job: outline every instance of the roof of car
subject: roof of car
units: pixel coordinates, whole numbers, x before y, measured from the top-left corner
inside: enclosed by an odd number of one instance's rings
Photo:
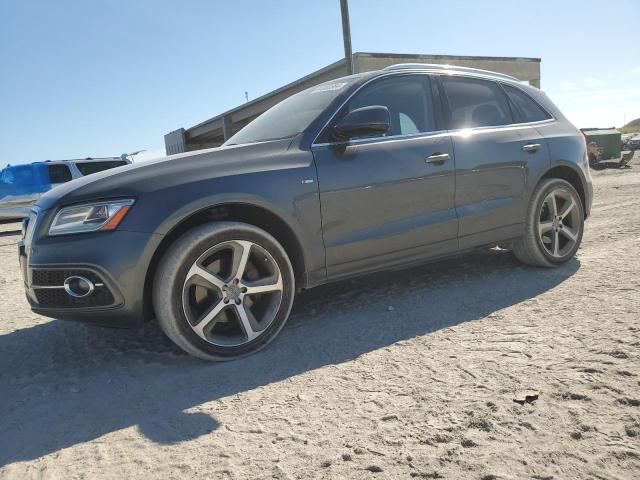
[[[520,81],[512,76],[497,72],[469,67],[445,64],[434,64],[412,63],[404,63],[402,64],[396,64],[384,68],[383,71],[392,71],[409,70],[428,71],[453,74],[455,73],[464,74],[469,74],[518,82]]]

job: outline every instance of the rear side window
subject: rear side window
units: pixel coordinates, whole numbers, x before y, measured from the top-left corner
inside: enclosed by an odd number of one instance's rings
[[[48,171],[51,183],[53,184],[64,183],[72,180],[72,176],[70,170],[68,166],[63,164],[48,164]]]
[[[435,131],[432,100],[428,77],[421,75],[419,76],[396,76],[382,79],[366,86],[351,99],[344,114],[359,108],[378,105],[385,106],[389,109],[391,120],[391,129],[381,136],[404,135]]]
[[[77,162],[76,165],[82,174],[83,175],[87,175],[122,166],[127,164],[127,162],[119,160],[112,161],[99,161],[81,162]]]
[[[449,103],[451,111],[451,123],[450,128],[455,129],[505,125],[512,123],[511,114],[507,98],[496,83],[472,78],[442,76],[441,78]]]
[[[551,118],[551,116],[527,95],[518,89],[509,85],[502,85],[512,103],[515,105],[518,112],[522,118],[522,122],[533,122],[545,120]]]

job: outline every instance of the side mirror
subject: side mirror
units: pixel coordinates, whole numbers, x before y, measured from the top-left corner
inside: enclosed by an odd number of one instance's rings
[[[359,108],[348,113],[334,128],[334,135],[339,139],[347,139],[355,137],[364,137],[382,134],[388,131],[391,127],[390,113],[387,107],[376,105]]]

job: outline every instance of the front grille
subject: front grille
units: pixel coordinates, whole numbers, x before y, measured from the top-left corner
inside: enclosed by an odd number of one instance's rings
[[[64,289],[34,289],[37,301],[40,307],[51,308],[70,308],[93,307],[107,306],[114,303],[114,299],[110,291],[105,287],[96,287],[95,291],[89,297],[83,298],[76,298],[67,294]]]
[[[90,271],[84,270],[51,270],[40,269],[32,271],[32,287],[39,307],[48,308],[68,308],[99,307],[112,305],[115,301],[114,296],[101,278],[96,274]],[[67,294],[63,287],[65,279],[71,276],[81,276],[86,278],[95,284],[95,290],[90,296],[83,298],[76,298]]]

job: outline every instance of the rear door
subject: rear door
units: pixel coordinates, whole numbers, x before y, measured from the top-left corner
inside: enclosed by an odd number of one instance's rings
[[[461,249],[469,248],[520,236],[523,230],[528,201],[527,182],[532,170],[537,171],[544,165],[548,165],[548,154],[544,139],[533,126],[520,123],[508,98],[500,85],[495,81],[462,76],[439,76],[440,84],[444,91],[445,102],[448,106],[447,118],[456,157],[456,183],[455,206],[459,221],[459,243]]]
[[[457,250],[457,220],[454,207],[454,160],[451,140],[435,116],[431,82],[429,76],[404,74],[379,78],[366,85],[354,95],[334,118],[327,131],[349,111],[371,105],[384,105],[390,110],[392,125],[391,131],[376,137],[353,139],[347,142],[335,142],[327,135],[312,147],[318,174],[322,214],[323,237],[325,245],[328,275],[333,278],[353,273],[377,269],[415,257],[436,255]],[[435,156],[438,161],[428,159]]]

